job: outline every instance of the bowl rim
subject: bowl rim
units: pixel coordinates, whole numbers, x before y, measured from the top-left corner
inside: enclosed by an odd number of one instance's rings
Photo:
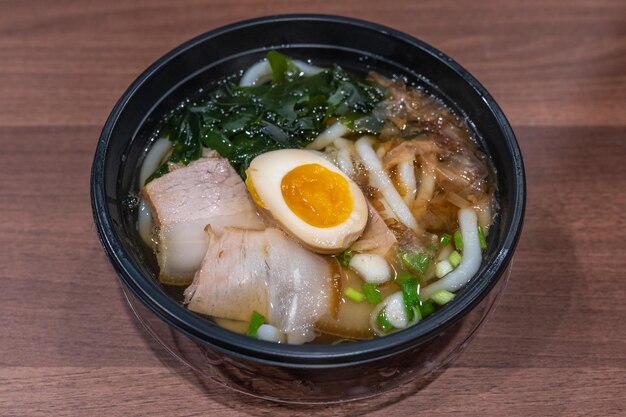
[[[404,351],[429,340],[455,323],[482,300],[504,273],[509,264],[521,233],[525,208],[526,190],[524,167],[520,150],[512,129],[501,109],[489,93],[471,74],[455,61],[437,49],[412,36],[380,24],[344,16],[316,14],[285,14],[260,17],[229,24],[204,33],[174,48],[152,64],[129,86],[113,108],[103,128],[95,152],[91,178],[91,197],[93,214],[100,242],[114,267],[122,284],[150,310],[170,326],[201,344],[206,345],[233,356],[257,362],[286,367],[314,367],[318,368],[354,365],[384,358]],[[210,323],[186,309],[158,288],[158,284],[147,278],[136,268],[126,252],[120,238],[114,231],[107,206],[104,182],[105,158],[113,129],[131,97],[140,89],[145,82],[171,60],[198,45],[218,36],[237,30],[279,22],[300,20],[353,26],[356,30],[376,31],[401,41],[424,51],[456,73],[482,98],[492,113],[511,153],[515,175],[514,188],[510,193],[513,202],[509,214],[510,233],[507,233],[493,259],[457,301],[423,323],[383,337],[348,344],[328,345],[293,345],[264,342],[231,332]]]

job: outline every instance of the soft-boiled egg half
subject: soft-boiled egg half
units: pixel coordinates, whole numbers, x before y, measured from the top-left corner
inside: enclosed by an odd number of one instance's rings
[[[365,198],[359,187],[337,167],[318,152],[299,149],[284,149],[261,154],[252,160],[247,171],[246,185],[255,203],[270,214],[285,230],[313,251],[324,254],[341,252],[347,248],[362,234],[368,219],[368,211]]]

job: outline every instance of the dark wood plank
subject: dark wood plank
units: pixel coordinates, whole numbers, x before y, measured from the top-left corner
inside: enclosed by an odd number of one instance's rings
[[[174,2],[161,0],[132,2],[114,1],[54,1],[55,7],[42,0],[4,1],[0,21],[0,52],[4,58],[0,71],[0,85],[8,104],[0,114],[2,125],[101,125],[108,111],[126,86],[148,65],[176,45],[203,32],[230,22],[266,14],[297,12],[334,13],[368,19],[400,29],[433,44],[459,61],[483,82],[500,103],[515,125],[624,125],[626,114],[616,110],[626,102],[623,94],[616,94],[626,88],[626,75],[622,69],[626,66],[626,4],[617,0],[561,2],[557,1],[507,2],[486,1],[467,7],[461,6],[454,0],[423,2],[402,1],[394,8],[383,2],[366,1],[328,2],[254,1]],[[30,109],[36,102],[47,111],[34,112]]]
[[[5,1],[0,3],[0,243],[0,415],[310,415],[397,415],[532,416],[540,415],[603,416],[626,414],[626,358],[626,258],[622,247],[626,237],[626,169],[623,161],[626,156],[626,3],[618,1],[569,1],[497,2],[493,0],[468,6],[457,0],[415,2],[398,0],[396,8],[380,2],[199,1]],[[418,36],[450,54],[475,74],[497,98],[514,125],[525,159],[528,178],[528,202],[525,226],[508,284],[497,311],[454,365],[417,393],[412,385],[357,404],[319,408],[282,406],[244,397],[214,384],[203,384],[148,336],[132,317],[94,231],[89,200],[89,170],[98,135],[111,107],[129,83],[154,60],[185,39],[226,23],[263,14],[298,11],[336,13],[374,20]]]

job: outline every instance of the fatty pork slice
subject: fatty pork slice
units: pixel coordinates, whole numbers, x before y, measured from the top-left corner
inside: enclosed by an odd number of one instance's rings
[[[262,229],[264,225],[257,213],[243,182],[226,159],[214,155],[210,157],[204,157],[185,166],[180,167],[159,178],[152,180],[143,188],[143,196],[150,208],[157,230],[154,238],[161,282],[176,285],[188,285],[200,266],[208,246],[208,239],[204,230],[208,223],[217,234],[225,227],[232,226],[255,229]]]
[[[190,310],[215,317],[248,322],[254,310],[263,315],[267,323],[276,327],[287,336],[288,343],[304,343],[315,338],[315,323],[322,316],[329,313],[333,298],[333,268],[328,260],[303,248],[278,229],[270,228],[260,231],[226,227],[220,236],[207,227],[210,244],[200,269],[195,276],[192,284],[185,291],[185,300]]]
[[[396,238],[392,231],[390,230],[381,216],[371,203],[368,203],[368,222],[364,231],[360,238],[350,248],[356,252],[376,254],[384,256],[398,243]]]

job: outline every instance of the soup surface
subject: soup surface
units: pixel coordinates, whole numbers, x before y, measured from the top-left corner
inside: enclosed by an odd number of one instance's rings
[[[144,242],[154,251],[160,269],[159,280],[179,296],[188,308],[229,329],[261,339],[281,343],[333,343],[382,336],[419,323],[454,299],[455,292],[467,284],[479,269],[496,208],[495,175],[467,125],[437,98],[398,79],[390,79],[371,71],[365,78],[337,67],[321,68],[272,51],[261,61],[237,75],[221,80],[211,92],[195,102],[186,102],[165,117],[139,172],[141,196],[137,226]]]

